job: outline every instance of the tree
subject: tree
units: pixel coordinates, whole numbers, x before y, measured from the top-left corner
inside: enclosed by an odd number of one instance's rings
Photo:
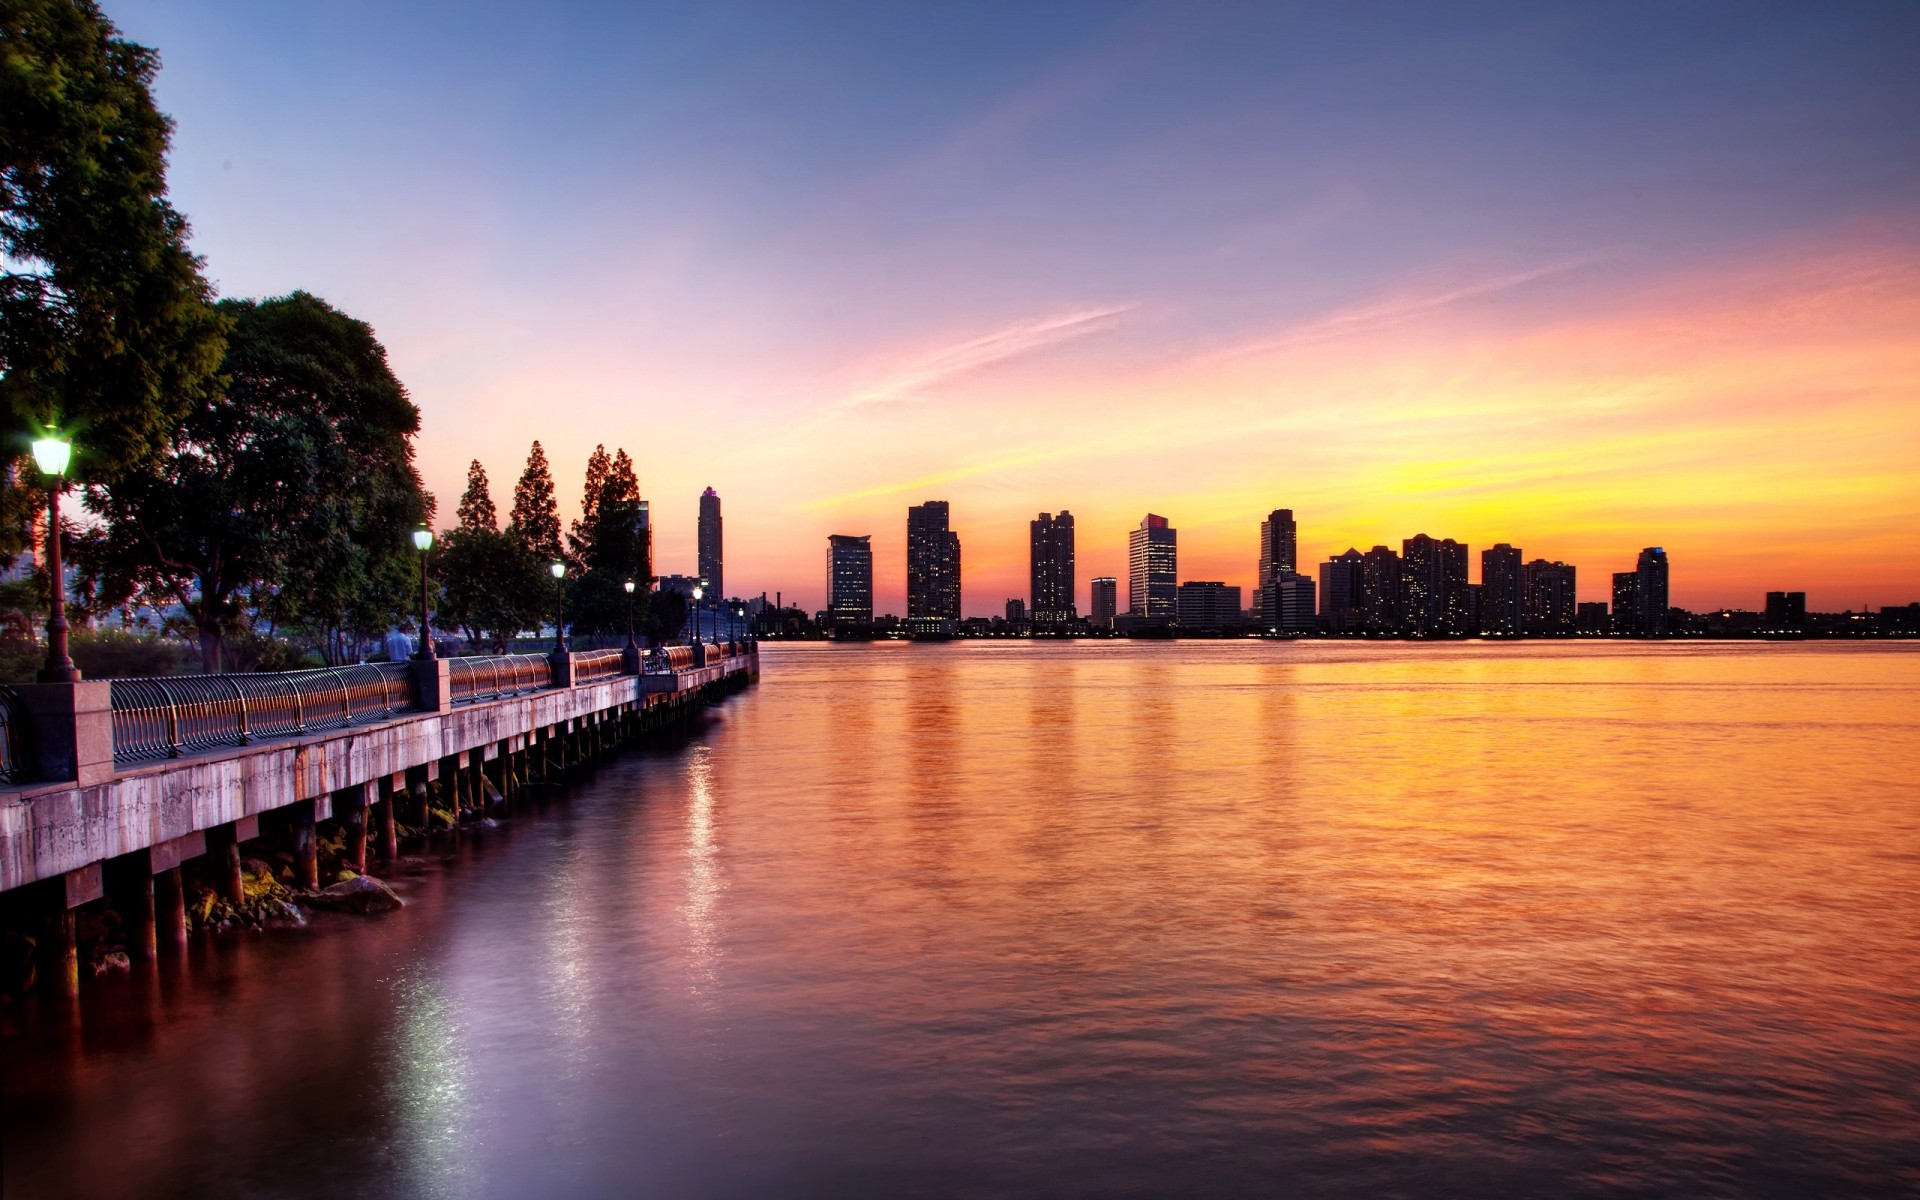
[[[589,510],[593,516],[576,539],[576,546],[585,546],[584,571],[574,590],[570,605],[576,630],[585,633],[626,633],[628,609],[624,583],[631,578],[642,591],[650,589],[649,536],[632,459],[621,449],[600,475],[595,501]],[[603,447],[596,456],[605,459]]]
[[[441,534],[436,568],[444,587],[437,619],[463,629],[471,642],[482,642],[489,633],[502,643],[522,629],[537,626],[549,607],[544,583],[546,567],[511,531],[500,532],[484,469],[476,459],[470,467],[467,490],[459,504],[459,527]]]
[[[150,89],[159,62],[154,51],[122,40],[91,0],[0,0],[0,113],[5,113],[0,165],[0,408],[6,423],[3,457],[19,462],[29,438],[50,425],[74,437],[73,478],[105,483],[157,460],[183,416],[214,397],[226,323],[211,303],[212,291],[187,247],[188,225],[166,201],[165,165],[172,125],[154,106]],[[24,542],[27,504],[15,493],[0,516],[0,554],[16,554]]]
[[[466,489],[456,511],[461,531],[498,531],[497,511],[490,495],[489,482],[483,465],[476,458],[470,465]]]
[[[598,444],[590,456],[587,465],[583,492],[582,517],[574,522],[569,539],[573,565],[583,567],[592,554],[593,537],[597,525],[601,496],[604,491],[611,463],[603,444]]]
[[[224,364],[225,394],[201,402],[174,431],[169,452],[153,465],[89,489],[89,504],[104,521],[85,558],[104,602],[116,605],[138,591],[185,608],[199,637],[204,669],[221,669],[223,636],[245,628],[244,597],[276,622],[304,628],[323,640],[332,656],[341,653],[346,639],[375,632],[409,613],[419,584],[408,532],[434,511],[412,463],[419,416],[370,327],[304,292],[265,301],[222,301],[221,310],[233,320]]]
[[[510,529],[522,545],[540,562],[547,563],[561,559],[561,528],[552,476],[541,443],[536,440],[532,445],[526,466],[516,486],[510,520]]]

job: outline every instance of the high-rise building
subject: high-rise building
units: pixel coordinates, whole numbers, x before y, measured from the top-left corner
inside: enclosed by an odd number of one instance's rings
[[[1354,547],[1340,555],[1334,556],[1320,566],[1320,583],[1319,590],[1321,622],[1329,632],[1347,632],[1364,628],[1363,598],[1365,594],[1364,573],[1364,556]]]
[[[1260,525],[1260,550],[1256,568],[1256,582],[1253,607],[1256,618],[1268,629],[1278,628],[1277,590],[1275,585],[1282,576],[1292,574],[1296,568],[1297,533],[1292,511],[1288,509],[1275,509]]]
[[[870,535],[829,535],[826,614],[834,624],[870,624],[872,620],[873,577]]]
[[[708,486],[700,497],[697,533],[697,563],[699,576],[704,580],[707,594],[715,598],[725,597],[723,571],[721,502],[715,490]]]
[[[1076,615],[1075,590],[1075,536],[1073,515],[1063,509],[1057,516],[1042,512],[1030,524],[1030,606],[1033,622],[1038,625],[1057,625],[1072,621]]]
[[[1643,621],[1643,612],[1639,592],[1640,578],[1637,571],[1614,572],[1612,579],[1612,607],[1610,617],[1611,632],[1622,635],[1643,635],[1646,631]]]
[[[1500,543],[1482,553],[1481,583],[1479,595],[1478,632],[1500,636],[1515,636],[1524,631],[1524,605],[1522,551],[1505,543]]]
[[[1452,539],[1437,540],[1422,533],[1403,542],[1402,622],[1406,632],[1416,636],[1445,636],[1463,634],[1468,628],[1467,546]]]
[[[1272,586],[1274,597],[1275,623],[1272,627],[1283,633],[1297,634],[1313,632],[1317,627],[1315,604],[1316,587],[1311,577],[1295,572],[1289,572],[1279,576]]]
[[[1165,517],[1149,513],[1129,536],[1129,558],[1130,576],[1129,611],[1132,616],[1170,621],[1177,620],[1177,531],[1170,527]]]
[[[1400,556],[1388,546],[1377,545],[1362,556],[1363,593],[1360,604],[1365,631],[1377,635],[1398,634],[1402,625],[1402,567]]]
[[[1609,605],[1605,602],[1582,602],[1577,604],[1575,620],[1575,627],[1580,634],[1604,634],[1608,631],[1609,619]]]
[[[1766,592],[1764,630],[1770,633],[1801,633],[1805,631],[1807,621],[1806,594],[1802,592]]]
[[[1117,614],[1117,577],[1103,576],[1094,578],[1091,582],[1090,609],[1090,623],[1094,628],[1111,629]]]
[[[949,506],[947,501],[929,501],[908,509],[907,534],[907,605],[909,618],[942,618],[958,621],[961,615],[960,546],[958,537],[949,527]]]
[[[1537,635],[1565,635],[1575,632],[1577,624],[1576,568],[1571,564],[1537,559],[1525,564],[1521,570],[1522,604],[1522,624],[1525,632]]]
[[[1015,597],[1007,599],[1005,606],[1005,620],[1011,624],[1024,624],[1027,620],[1028,611],[1025,601]]]
[[[1650,547],[1640,551],[1635,573],[1638,577],[1637,595],[1640,608],[1639,622],[1642,633],[1648,636],[1665,636],[1669,631],[1669,585],[1668,562],[1664,548]]]
[[[1217,581],[1191,581],[1178,584],[1176,592],[1177,623],[1187,629],[1220,629],[1238,626],[1241,620],[1241,588]]]

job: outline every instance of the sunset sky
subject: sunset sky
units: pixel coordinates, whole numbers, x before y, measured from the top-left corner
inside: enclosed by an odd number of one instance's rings
[[[965,612],[989,615],[1026,590],[1027,520],[1066,507],[1078,518],[1079,605],[1094,574],[1124,575],[1125,532],[1151,509],[1180,529],[1180,577],[1252,585],[1260,518],[1274,506],[1296,510],[1303,562],[1428,531],[1480,549],[1499,540],[1579,566],[1582,599],[1599,599],[1643,545],[1667,547],[1677,605],[1759,607],[1765,589],[1804,589],[1820,609],[1920,600],[1920,4],[1278,5],[708,5],[282,4],[106,0],[108,16],[164,58],[158,100],[178,122],[170,183],[223,295],[311,291],[373,324],[424,413],[421,467],[448,520],[472,458],[485,462],[503,506],[535,437],[552,457],[569,511],[594,444],[629,449],[655,513],[657,571],[691,571],[697,494],[711,484],[726,505],[728,591],[821,605],[827,534],[874,534],[878,610],[903,612],[905,507],[949,499],[963,544]]]

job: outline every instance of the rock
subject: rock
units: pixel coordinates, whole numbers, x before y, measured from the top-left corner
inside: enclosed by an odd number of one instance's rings
[[[127,954],[122,949],[109,949],[99,954],[93,964],[93,972],[97,976],[116,970],[124,971],[130,969],[130,962]]]
[[[312,907],[368,915],[393,911],[403,906],[403,900],[378,879],[365,875],[347,879],[304,897],[302,901]]]

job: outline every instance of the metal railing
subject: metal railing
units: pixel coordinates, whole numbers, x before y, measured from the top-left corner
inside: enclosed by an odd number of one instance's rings
[[[473,656],[450,659],[450,690],[452,702],[457,704],[496,699],[535,691],[551,686],[552,668],[550,660],[543,655],[516,654],[499,656]]]
[[[620,649],[604,649],[573,653],[573,679],[575,683],[591,683],[619,676],[624,672],[625,652]]]
[[[8,784],[27,781],[31,777],[30,725],[23,705],[18,694],[12,687],[0,685],[0,783]]]
[[[380,720],[414,708],[408,666],[403,663],[383,663],[276,673],[154,677],[109,680],[116,760],[168,757],[221,745],[244,745],[256,740],[331,730],[370,720]]]
[[[679,671],[693,669],[695,662],[695,649],[690,645],[672,645],[663,647],[654,652],[654,662],[662,665],[650,669]]]

